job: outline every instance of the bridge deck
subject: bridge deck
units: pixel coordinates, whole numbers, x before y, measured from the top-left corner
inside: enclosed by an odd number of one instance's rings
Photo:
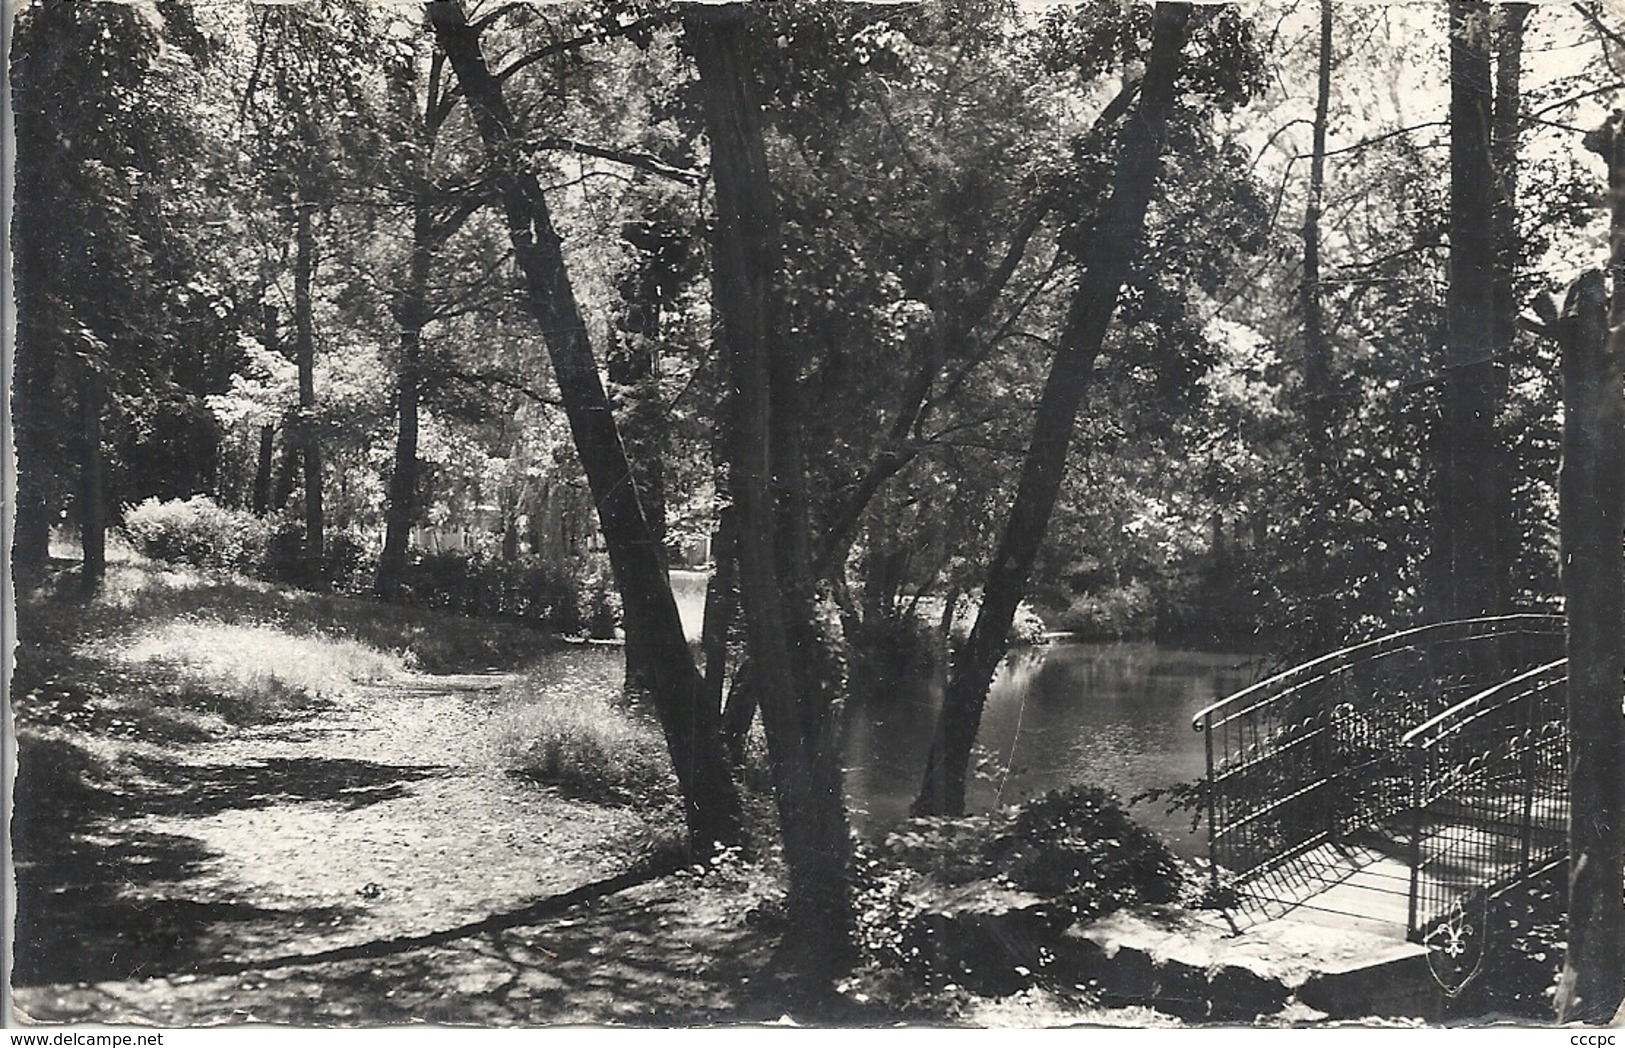
[[[1406,940],[1411,897],[1410,838],[1415,829],[1391,825],[1318,847],[1287,861],[1241,888],[1244,902],[1237,922],[1283,919],[1333,928],[1353,929],[1398,941]],[[1488,833],[1482,823],[1459,818],[1431,818],[1421,827],[1425,845],[1434,859],[1417,878],[1423,925],[1438,914],[1428,912],[1429,901],[1458,898],[1474,886],[1503,884],[1516,879],[1527,865],[1524,840],[1516,833]],[[1531,826],[1531,844],[1536,853],[1561,838],[1566,810],[1554,809],[1546,820]]]
[[[1410,868],[1402,845],[1374,840],[1358,844],[1330,842],[1281,864],[1267,875],[1243,887],[1244,906],[1237,918],[1241,924],[1280,919],[1344,930],[1354,930],[1399,942],[1406,941],[1409,910]]]

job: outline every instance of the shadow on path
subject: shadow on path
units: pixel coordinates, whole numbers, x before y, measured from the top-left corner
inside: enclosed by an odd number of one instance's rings
[[[153,815],[205,816],[227,810],[266,807],[274,804],[307,802],[334,803],[353,810],[405,796],[411,783],[446,773],[445,767],[400,766],[353,759],[310,757],[271,757],[255,763],[239,765],[179,765],[146,759],[136,763],[143,775],[162,785],[144,789],[132,805],[132,814]]]
[[[316,929],[345,923],[355,911],[331,906],[273,908],[227,899],[189,899],[187,887],[219,856],[192,837],[132,827],[126,819],[149,815],[207,816],[222,811],[290,802],[327,802],[352,810],[404,795],[410,782],[440,773],[440,769],[383,765],[365,761],[283,757],[245,766],[193,766],[144,761],[141,782],[106,773],[88,753],[62,739],[26,734],[20,738],[20,770],[11,825],[16,881],[14,985],[140,978],[200,970],[199,959],[282,945]]]
[[[517,909],[442,930],[357,944],[306,954],[291,954],[240,961],[199,964],[191,970],[201,975],[233,974],[265,971],[294,966],[306,966],[356,960],[376,960],[416,950],[445,945],[461,940],[545,921],[578,906],[647,882],[675,871],[681,864],[676,858],[662,858],[617,875],[587,884],[563,893],[542,898]]]

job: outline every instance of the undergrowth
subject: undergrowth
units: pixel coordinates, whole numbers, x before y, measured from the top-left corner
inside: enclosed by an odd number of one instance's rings
[[[675,796],[676,787],[664,739],[658,727],[616,703],[619,680],[606,679],[595,681],[530,675],[508,690],[486,731],[496,764],[503,769],[560,787],[566,793],[582,797],[648,804],[662,804]]]
[[[106,646],[109,661],[131,666],[146,664],[171,671],[184,694],[218,696],[233,707],[233,720],[259,720],[333,699],[356,685],[405,672],[410,660],[396,652],[384,652],[356,640],[317,633],[293,634],[271,625],[236,622],[231,624],[205,619],[184,619],[165,622]]]
[[[17,595],[18,643],[11,694],[20,732],[51,727],[76,732],[83,741],[181,742],[220,735],[231,726],[260,722],[329,699],[357,683],[409,669],[444,672],[510,669],[563,646],[529,628],[448,617],[442,614],[284,588],[238,576],[128,558],[110,560],[104,581],[93,597],[80,594],[76,566],[57,561],[37,584]]]
[[[962,928],[932,912],[930,900],[950,888],[961,905],[977,894],[995,902],[1012,888],[1045,899],[1062,923],[1082,923],[1128,906],[1177,900],[1186,879],[1185,868],[1164,844],[1125,813],[1114,795],[1094,787],[1074,786],[989,815],[912,819],[877,843],[860,847],[856,860],[857,925],[860,944],[873,969],[899,971],[926,987],[964,981],[971,968],[983,966],[975,920]],[[963,942],[948,940],[959,933],[970,936]],[[1021,969],[1022,980],[1035,974]]]

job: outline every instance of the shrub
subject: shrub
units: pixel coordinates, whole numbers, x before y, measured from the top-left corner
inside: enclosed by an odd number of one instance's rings
[[[578,613],[587,635],[596,639],[612,639],[623,618],[621,600],[607,557],[602,555],[583,557],[577,567],[579,583],[577,598]]]
[[[1030,603],[1024,600],[1018,604],[1013,616],[1007,642],[1011,647],[1032,646],[1043,642],[1047,627],[1044,620]],[[961,596],[957,603],[951,625],[952,638],[956,644],[961,643],[969,637],[980,611],[980,595]],[[936,610],[940,615],[940,602]]]
[[[985,853],[1015,884],[1033,892],[1062,898],[1079,919],[1087,919],[1133,904],[1171,902],[1177,898],[1183,881],[1182,866],[1166,845],[1129,817],[1112,794],[1094,787],[1076,786],[1051,792],[1020,807],[1007,828],[988,843]]]
[[[1088,638],[1116,639],[1151,635],[1157,623],[1156,600],[1149,586],[1143,580],[1133,580],[1124,585],[1078,596],[1072,600],[1060,617],[1059,628]]]
[[[404,573],[403,599],[409,603],[456,612],[463,615],[513,618],[536,623],[561,634],[612,637],[620,619],[620,602],[604,556],[591,554],[559,560],[524,554],[507,561],[484,551],[416,553]]]
[[[306,561],[304,553],[305,533],[302,523],[285,520],[276,526],[269,540],[265,566],[260,575],[271,581],[309,588],[331,589],[351,593],[369,593],[374,586],[377,563],[377,549],[363,536],[352,531],[332,530],[325,533],[321,561],[313,566]]]
[[[147,558],[190,565],[209,570],[227,570],[250,574],[259,573],[265,565],[272,532],[271,523],[246,512],[222,507],[201,493],[185,500],[161,501],[152,497],[125,511],[123,530],[133,546]]]
[[[488,735],[498,764],[505,769],[558,786],[572,795],[628,801],[661,801],[674,795],[675,784],[663,736],[654,726],[613,705],[601,688],[542,690],[530,679],[518,686],[521,692],[492,721]]]
[[[1176,901],[1184,879],[1182,866],[1165,845],[1129,818],[1111,794],[1091,787],[1073,787],[988,816],[911,819],[877,844],[856,849],[855,877],[858,942],[872,965],[901,971],[926,985],[994,979],[1014,980],[1001,994],[1025,984],[1055,956],[1046,944],[1068,922],[1089,920],[1129,905]],[[977,895],[995,899],[1011,885],[1059,903],[1059,908],[1029,916],[1036,937],[1019,948],[1032,957],[1016,966],[987,965],[986,928],[956,908]],[[942,895],[944,887],[954,889],[955,907],[934,912],[931,900]]]

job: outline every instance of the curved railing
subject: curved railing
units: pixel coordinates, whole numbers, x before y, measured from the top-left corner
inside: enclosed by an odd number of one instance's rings
[[[1568,808],[1566,694],[1567,660],[1557,658],[1482,691],[1408,731],[1401,738],[1412,763],[1411,883],[1408,934],[1419,942],[1466,911],[1472,901],[1487,899],[1565,858]]]
[[[1405,631],[1334,652],[1269,678],[1209,706],[1195,715],[1192,725],[1206,736],[1208,841],[1215,881],[1223,872],[1239,882],[1254,878],[1317,846],[1410,810],[1414,801],[1413,771],[1403,739],[1407,732],[1485,690],[1563,655],[1563,619],[1557,616],[1513,615],[1441,623]]]

